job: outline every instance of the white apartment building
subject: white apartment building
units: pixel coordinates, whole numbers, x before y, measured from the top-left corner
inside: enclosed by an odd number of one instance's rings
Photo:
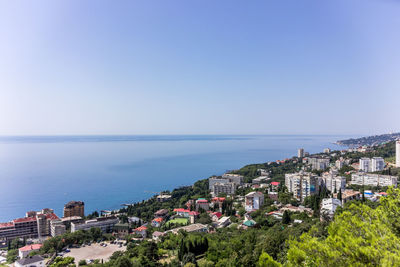
[[[263,205],[264,201],[264,194],[261,192],[254,191],[249,193],[245,196],[245,210],[247,211],[258,210]]]
[[[326,198],[321,200],[321,217],[323,214],[327,215],[332,218],[337,208],[337,207],[341,206],[341,202],[339,199],[333,198]]]
[[[345,164],[343,163],[345,163],[344,160],[340,159],[338,159],[337,161],[336,159],[335,166],[339,171]]]
[[[398,167],[399,169],[400,165],[400,140],[399,140],[397,141],[396,142],[396,167]]]
[[[237,185],[241,185],[243,184],[244,176],[238,174],[234,174],[226,173],[222,175],[222,178],[227,179],[231,182],[236,184]]]
[[[220,193],[224,193],[228,195],[232,195],[235,193],[236,189],[236,184],[231,182],[225,183],[220,183],[218,182],[214,184],[211,190],[212,190],[212,194],[217,197]]]
[[[302,148],[298,149],[297,157],[299,158],[303,158],[304,156],[304,150],[305,149]]]
[[[383,175],[378,174],[360,173],[353,173],[352,176],[351,180],[351,184],[361,185],[380,186],[393,186],[397,187],[397,177],[395,176]]]
[[[329,154],[331,151],[331,149],[330,148],[326,148],[322,151],[325,153]]]
[[[65,233],[66,231],[66,227],[63,222],[62,220],[54,220],[50,222],[50,228],[51,236],[53,237],[61,235]]]
[[[211,190],[213,189],[213,185],[217,183],[224,184],[229,183],[229,180],[227,179],[215,177],[211,177],[210,179],[209,177],[209,189]]]
[[[332,172],[328,173],[324,173],[322,176],[322,181],[324,186],[332,193],[339,192],[340,188],[342,191],[345,190],[346,184],[346,178],[341,176],[337,176],[336,173]]]
[[[359,171],[367,172],[370,171],[371,167],[371,160],[368,158],[361,158],[359,161]]]
[[[371,164],[371,171],[373,172],[380,171],[384,170],[385,166],[385,163],[383,158],[381,157],[374,157],[373,159],[372,157]]]
[[[311,157],[308,159],[308,163],[311,165],[312,169],[319,170],[324,170],[329,167],[330,161],[330,159],[325,157],[324,158],[318,157]]]
[[[91,220],[88,220],[84,223],[71,223],[71,232],[74,232],[80,230],[88,230],[92,228],[99,228],[104,232],[111,232],[115,224],[119,223],[119,219],[115,217],[103,217],[95,219]]]
[[[285,185],[289,192],[293,193],[293,195],[297,200],[302,201],[307,197],[312,195],[318,193],[320,181],[320,177],[312,173],[304,172],[300,172],[296,173],[290,174],[285,174]]]

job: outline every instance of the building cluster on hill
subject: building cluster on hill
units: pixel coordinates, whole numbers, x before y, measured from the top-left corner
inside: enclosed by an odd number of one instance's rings
[[[353,159],[346,156],[348,151],[332,151],[325,148],[321,154],[310,155],[300,148],[296,157],[265,164],[265,168],[254,169],[252,175],[242,175],[240,171],[235,171],[208,178],[208,193],[189,197],[180,202],[172,201],[174,194],[162,193],[154,197],[154,203],[163,208],[150,212],[150,218],[129,217],[126,211],[107,212],[106,216],[99,216],[85,219],[84,206],[83,201],[70,201],[64,207],[63,218],[59,218],[51,209],[27,212],[24,218],[15,219],[10,222],[0,224],[0,240],[11,240],[17,238],[35,238],[40,240],[64,234],[68,231],[73,232],[98,228],[104,233],[110,233],[121,238],[132,235],[139,241],[149,237],[156,241],[169,233],[177,234],[181,231],[192,232],[207,232],[226,227],[236,227],[240,229],[247,229],[257,224],[254,214],[262,214],[263,218],[286,221],[288,214],[302,214],[292,223],[302,223],[303,219],[320,213],[321,220],[327,217],[333,217],[337,208],[350,201],[361,199],[377,201],[386,195],[380,188],[397,185],[398,176],[370,172],[381,172],[388,169],[388,165],[382,157],[362,158]],[[20,249],[20,258],[23,259],[33,251],[40,249],[40,244],[32,244]],[[279,174],[279,180],[271,169],[284,165],[285,172]],[[400,142],[396,142],[396,164],[400,154]],[[365,185],[374,188],[373,190],[364,190]],[[308,202],[318,200],[317,205]],[[291,164],[291,171],[285,170]],[[269,164],[274,167],[268,169]]]

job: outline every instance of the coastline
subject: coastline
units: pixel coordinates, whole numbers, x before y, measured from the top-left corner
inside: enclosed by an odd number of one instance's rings
[[[227,170],[238,169],[249,164],[273,161],[290,157],[294,155],[299,147],[304,147],[311,152],[317,152],[328,146],[332,146],[332,141],[337,139],[332,136],[264,136],[257,138],[243,140],[197,141],[185,141],[129,142],[69,143],[27,143],[7,144],[6,148],[14,158],[0,158],[5,163],[9,162],[7,172],[11,173],[15,172],[15,182],[11,180],[7,186],[14,187],[19,185],[22,194],[33,194],[28,186],[47,190],[43,194],[35,196],[35,203],[28,197],[11,201],[14,197],[7,198],[7,191],[3,195],[3,207],[0,203],[0,221],[7,221],[23,216],[27,210],[39,210],[43,208],[53,208],[58,216],[62,216],[62,206],[71,200],[81,200],[85,202],[86,214],[95,211],[120,209],[122,203],[134,203],[151,198],[154,194],[145,193],[144,191],[160,192],[166,190],[172,190],[183,185],[191,185],[197,181],[217,174],[221,174]],[[19,174],[24,170],[31,175],[29,180]],[[16,151],[26,151],[22,159],[14,151],[14,146]],[[64,169],[57,166],[63,162],[70,162]],[[32,154],[40,149],[46,152],[38,155]],[[152,153],[145,151],[147,159],[142,156],[144,150],[151,150]],[[60,156],[59,150],[67,151]],[[79,187],[70,187],[73,185],[82,185]],[[103,156],[104,152],[111,154]]]

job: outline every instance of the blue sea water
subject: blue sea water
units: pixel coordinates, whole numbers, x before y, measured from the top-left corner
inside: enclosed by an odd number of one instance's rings
[[[342,147],[332,144],[337,140],[346,138],[350,136],[280,135],[254,136],[204,135],[177,135],[155,136],[148,135],[144,136],[38,136],[0,137],[0,222],[8,221],[25,215],[25,211],[52,208],[61,217],[63,205],[71,200],[84,200],[86,214],[95,210],[107,210],[120,208],[122,203],[130,203],[147,199],[159,191],[192,184],[197,180],[216,174],[221,174],[227,170],[237,169],[247,164],[265,162],[295,156],[298,148],[303,147],[310,153],[320,152],[325,148],[337,149]]]

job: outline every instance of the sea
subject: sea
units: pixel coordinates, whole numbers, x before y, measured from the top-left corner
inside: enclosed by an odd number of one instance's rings
[[[207,178],[213,175],[220,175],[229,170],[238,169],[248,164],[268,162],[291,157],[297,155],[297,149],[302,148],[311,153],[322,152],[323,148],[339,149],[343,148],[333,143],[338,140],[355,136],[309,135],[135,135],[131,136],[0,136],[0,222],[6,222],[16,218],[24,217],[27,211],[51,208],[61,217],[64,204],[72,200],[84,201],[86,214],[96,211],[120,209],[122,204],[145,200],[162,191],[193,184],[197,180]]]

